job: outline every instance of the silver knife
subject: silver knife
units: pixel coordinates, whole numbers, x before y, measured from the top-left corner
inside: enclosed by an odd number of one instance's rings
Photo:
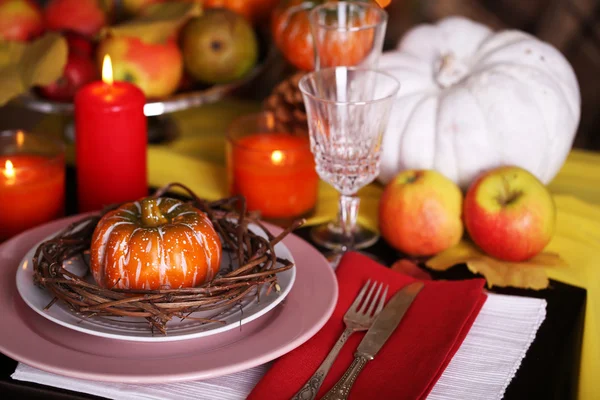
[[[399,324],[406,312],[417,295],[424,286],[423,282],[415,282],[405,287],[396,293],[376,318],[372,325],[359,345],[355,354],[354,361],[341,378],[330,391],[326,393],[322,400],[342,400],[347,398],[353,384],[357,377],[368,361],[372,360],[394,331]]]

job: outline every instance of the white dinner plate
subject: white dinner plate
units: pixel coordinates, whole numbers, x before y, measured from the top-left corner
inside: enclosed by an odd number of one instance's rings
[[[193,313],[190,317],[218,319],[223,322],[202,322],[196,319],[180,319],[175,317],[167,323],[167,335],[152,331],[148,322],[144,318],[99,316],[89,317],[71,310],[64,302],[58,301],[49,308],[44,309],[54,298],[46,289],[38,287],[33,283],[33,267],[32,260],[38,246],[36,245],[26,254],[17,271],[16,278],[17,289],[24,302],[39,315],[65,327],[92,335],[121,340],[148,342],[163,342],[193,339],[220,333],[237,328],[266,314],[284,300],[292,288],[296,275],[296,266],[277,274],[280,293],[272,289],[268,295],[266,285],[262,285],[260,301],[256,300],[255,292],[252,292],[237,305],[225,311],[216,310]],[[83,277],[90,282],[94,282],[90,274],[86,274],[88,269],[81,256],[65,261],[64,267],[71,272]],[[287,246],[281,242],[274,247],[277,257],[295,262]],[[223,252],[221,268],[226,268],[231,263],[229,252]],[[257,234],[266,237],[265,233],[257,225],[249,227]]]

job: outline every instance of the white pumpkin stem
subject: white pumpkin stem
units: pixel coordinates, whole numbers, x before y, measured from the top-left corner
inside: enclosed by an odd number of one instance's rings
[[[438,60],[438,65],[437,72],[435,77],[436,81],[441,88],[447,88],[452,86],[464,78],[468,73],[468,68],[466,64],[462,62],[452,53],[447,53],[442,55]]]

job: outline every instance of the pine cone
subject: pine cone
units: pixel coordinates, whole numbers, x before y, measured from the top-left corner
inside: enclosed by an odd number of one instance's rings
[[[308,128],[306,112],[302,96],[298,86],[299,81],[305,74],[305,72],[298,72],[278,84],[264,102],[264,109],[273,113],[275,120],[275,127],[278,131],[290,133],[298,135],[308,135]]]

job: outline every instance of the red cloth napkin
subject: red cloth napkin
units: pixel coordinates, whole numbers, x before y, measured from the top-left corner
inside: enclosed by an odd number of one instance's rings
[[[474,279],[463,281],[428,281],[415,299],[398,327],[374,359],[367,364],[357,379],[348,399],[421,399],[426,397],[460,346],[487,297],[483,291],[484,279]],[[343,316],[368,278],[389,284],[388,300],[400,289],[416,279],[391,270],[358,253],[347,253],[341,260],[337,270],[339,289],[339,299],[332,317],[317,334],[301,346],[277,360],[249,396],[249,400],[289,399],[301,388],[319,366],[344,330]],[[362,331],[355,334],[348,340],[326,378],[317,398],[324,395],[340,378],[352,362],[354,353],[364,335]]]

